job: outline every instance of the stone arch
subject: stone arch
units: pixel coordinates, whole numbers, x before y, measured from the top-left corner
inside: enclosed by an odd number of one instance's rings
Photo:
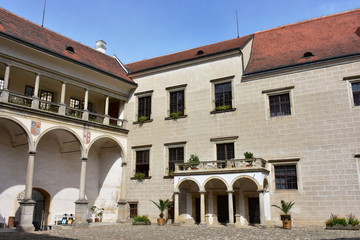
[[[34,141],[28,129],[22,122],[17,119],[10,116],[0,116],[0,120],[3,119],[7,120],[12,122],[22,129],[26,135],[26,140],[27,138],[28,144],[29,152],[35,151]]]
[[[85,152],[85,148],[82,140],[78,134],[73,130],[67,127],[61,126],[56,126],[48,129],[47,129],[41,133],[35,143],[34,149],[38,150],[38,145],[42,138],[48,133],[52,131],[61,130],[62,130],[69,133],[76,139],[80,146],[81,156],[81,158],[86,158]]]
[[[181,184],[182,184],[187,181],[190,181],[195,183],[199,190],[199,191],[201,190],[201,186],[199,182],[195,179],[191,177],[187,177],[185,178],[180,180],[176,186],[174,191],[176,192],[179,191]]]
[[[239,176],[234,179],[233,180],[231,183],[231,187],[232,189],[234,185],[238,180],[243,179],[248,179],[252,181],[256,184],[257,190],[261,190],[262,188],[262,187],[255,178],[248,176]]]
[[[205,188],[206,184],[212,180],[216,180],[215,179],[220,181],[223,182],[226,187],[227,191],[231,191],[232,189],[232,185],[229,185],[224,178],[217,176],[212,176],[208,178],[204,181],[204,182],[201,189],[204,191],[205,191]]]
[[[94,143],[95,143],[99,140],[108,138],[117,143],[121,150],[121,156],[124,160],[125,158],[125,152],[124,148],[120,142],[114,137],[110,135],[101,135],[92,140],[87,147],[84,154],[84,157],[88,158],[88,154],[90,150]]]

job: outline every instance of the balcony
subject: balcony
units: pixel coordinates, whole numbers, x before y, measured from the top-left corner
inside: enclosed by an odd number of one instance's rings
[[[261,158],[254,158],[250,159],[236,159],[230,160],[208,161],[202,161],[198,163],[193,163],[189,162],[185,163],[175,163],[175,169],[174,176],[193,175],[216,174],[226,173],[259,172],[259,171],[264,172],[269,172],[267,169],[267,161]]]

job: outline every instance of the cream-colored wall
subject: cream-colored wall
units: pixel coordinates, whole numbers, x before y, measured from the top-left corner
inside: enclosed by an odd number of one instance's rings
[[[162,179],[165,174],[164,158],[166,149],[164,143],[186,141],[185,159],[188,159],[190,154],[197,154],[201,161],[216,159],[215,143],[210,142],[210,138],[233,136],[239,137],[235,142],[235,158],[242,158],[245,151],[252,151],[256,157],[267,159],[300,158],[298,165],[299,191],[290,190],[284,191],[274,190],[274,181],[270,182],[271,192],[271,204],[277,204],[283,199],[296,202],[292,212],[296,224],[301,225],[313,223],[322,224],[331,213],[343,215],[353,213],[360,216],[360,208],[357,203],[360,195],[357,165],[353,154],[360,152],[359,124],[360,108],[351,106],[349,87],[347,81],[343,81],[343,77],[360,75],[360,64],[358,60],[353,62],[338,62],[333,65],[319,65],[313,69],[308,68],[277,75],[262,76],[257,79],[241,80],[241,59],[238,55],[225,59],[171,70],[150,75],[139,76],[134,79],[139,85],[137,92],[153,90],[152,97],[152,122],[141,124],[130,125],[128,153],[134,152],[131,146],[152,144],[150,162],[152,178],[141,183],[127,179],[128,199],[139,200],[139,213],[156,217],[157,211],[147,199],[168,198],[172,196],[172,180]],[[210,80],[231,76],[235,75],[233,82],[235,105],[236,111],[216,114],[210,114],[212,107],[212,93]],[[291,116],[268,117],[267,95],[261,91],[291,86],[292,112]],[[180,84],[187,84],[185,91],[187,117],[174,120],[163,120],[167,117],[168,101],[166,88]],[[132,96],[128,105],[129,121],[136,121],[136,96]],[[134,174],[135,158],[127,160],[132,164],[127,167],[128,175]],[[278,210],[271,208],[272,221],[277,221],[279,217]]]

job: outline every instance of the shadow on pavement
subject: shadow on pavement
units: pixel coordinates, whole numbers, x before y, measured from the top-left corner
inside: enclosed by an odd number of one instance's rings
[[[49,234],[40,234],[24,232],[0,232],[0,240],[24,240],[22,239],[31,240],[77,240],[73,238],[71,238],[62,237],[47,235]]]

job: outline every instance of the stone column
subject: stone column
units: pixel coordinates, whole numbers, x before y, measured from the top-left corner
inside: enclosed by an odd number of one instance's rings
[[[40,75],[38,74],[36,74],[36,76],[34,90],[33,98],[32,103],[32,108],[37,109],[39,108],[39,89],[40,79]]]
[[[87,220],[88,208],[88,202],[85,197],[86,178],[86,174],[87,158],[82,158],[81,161],[80,183],[79,190],[79,198],[75,203],[75,223],[78,224],[85,224],[87,223],[86,218]]]
[[[34,210],[36,202],[32,200],[33,178],[34,172],[34,168],[35,152],[29,152],[28,162],[27,169],[26,177],[25,190],[25,194],[24,198],[20,203],[20,219],[18,227],[19,230],[24,231],[33,231],[34,227],[32,223],[33,222],[33,218]]]
[[[9,94],[8,86],[9,84],[10,68],[10,66],[8,65],[6,65],[4,76],[4,84],[3,89],[1,93],[1,98],[0,100],[3,102],[8,102]]]
[[[84,103],[84,107],[83,111],[84,110],[82,118],[84,120],[88,120],[89,118],[88,103],[88,95],[89,91],[86,89],[85,90]]]
[[[206,191],[199,191],[200,195],[200,224],[198,225],[206,225],[205,218],[205,195]]]
[[[186,207],[187,211],[186,211],[189,216],[193,217],[192,214],[192,193],[187,192],[186,195]]]
[[[247,225],[248,223],[245,217],[245,200],[244,195],[242,191],[240,191],[238,197],[238,209],[239,207],[238,213],[239,213],[236,220],[236,225]]]
[[[118,206],[118,217],[117,222],[122,223],[128,222],[127,221],[128,215],[128,210],[127,205],[128,207],[127,201],[125,199],[121,199],[117,202]]]
[[[126,170],[127,164],[122,158],[122,165],[121,163],[122,171],[121,181],[120,190],[120,198],[118,202],[118,215],[117,222],[122,223],[128,222],[127,221],[129,217],[129,207],[128,209],[129,204],[127,203],[126,196],[126,188],[127,188],[126,183],[127,177],[126,178],[127,172]]]
[[[233,226],[234,224],[234,212],[233,208],[234,210],[233,203],[233,191],[227,191],[228,195],[228,205],[229,217],[229,221],[228,226]]]
[[[109,117],[108,110],[109,112],[109,96],[106,96],[105,103],[105,109],[104,113],[105,117],[104,116],[103,124],[109,125],[110,120]]]
[[[266,226],[265,219],[265,215],[264,198],[264,192],[265,191],[261,190],[257,192],[259,192],[259,202],[260,218],[260,225],[262,226]]]
[[[65,101],[66,87],[66,83],[62,82],[61,94],[60,103],[59,114],[64,115],[66,114],[66,106]]]
[[[179,191],[175,191],[174,194],[174,223],[179,223],[179,193],[180,193]]]

